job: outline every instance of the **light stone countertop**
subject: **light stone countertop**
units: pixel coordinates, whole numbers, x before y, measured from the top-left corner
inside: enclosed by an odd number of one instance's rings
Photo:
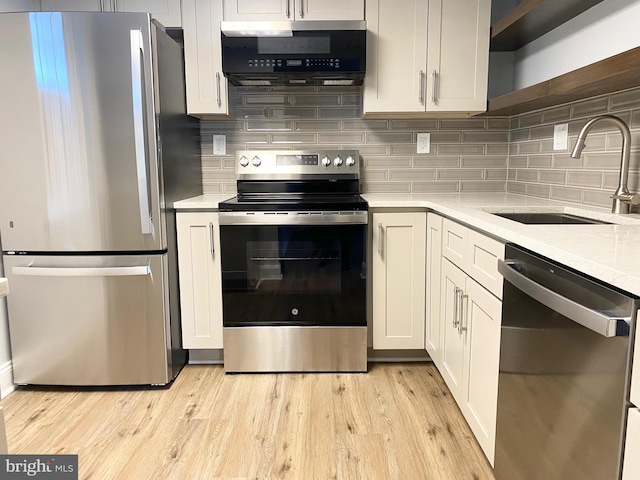
[[[6,296],[9,292],[8,282],[6,278],[4,278],[0,277],[0,298]]]
[[[363,194],[370,208],[422,208],[432,210],[504,241],[514,243],[636,295],[640,296],[640,215],[613,215],[606,209],[566,203],[514,194],[502,193],[470,194]],[[524,211],[561,212],[594,218],[615,223],[611,225],[527,225],[493,215],[489,212],[509,212]],[[175,203],[176,209],[217,209],[217,203],[232,195],[205,195]]]

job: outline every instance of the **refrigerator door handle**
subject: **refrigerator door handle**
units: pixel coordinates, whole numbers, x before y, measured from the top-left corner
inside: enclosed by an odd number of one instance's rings
[[[56,277],[97,277],[120,276],[130,276],[151,275],[151,270],[149,265],[143,266],[119,267],[76,267],[72,268],[66,267],[21,267],[15,266],[11,268],[14,275],[29,276]]]
[[[150,205],[147,169],[146,132],[144,118],[145,112],[144,91],[143,86],[145,78],[141,59],[144,55],[143,37],[141,30],[130,30],[131,54],[131,69],[133,120],[135,143],[135,151],[138,187],[139,204],[141,221],[141,230],[143,234],[153,234],[153,224],[150,211]]]

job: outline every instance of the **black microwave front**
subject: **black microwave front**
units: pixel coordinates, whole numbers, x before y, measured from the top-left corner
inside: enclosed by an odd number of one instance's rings
[[[358,85],[362,84],[366,67],[366,30],[364,22],[354,21],[332,22],[225,22],[221,22],[222,64],[222,71],[232,85]]]

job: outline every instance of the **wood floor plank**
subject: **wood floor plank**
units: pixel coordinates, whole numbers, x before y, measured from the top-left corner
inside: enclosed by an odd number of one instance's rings
[[[78,453],[80,478],[101,480],[194,479],[234,480],[247,479],[336,479],[494,480],[491,469],[435,367],[430,363],[370,364],[367,374],[259,374],[225,375],[222,367],[211,365],[189,365],[183,370],[170,388],[81,390],[19,388],[0,403],[5,409],[9,453]]]

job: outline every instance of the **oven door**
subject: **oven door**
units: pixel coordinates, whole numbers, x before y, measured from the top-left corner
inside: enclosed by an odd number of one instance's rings
[[[367,212],[220,212],[220,223],[223,307],[224,327],[275,326],[366,326],[366,262]]]

